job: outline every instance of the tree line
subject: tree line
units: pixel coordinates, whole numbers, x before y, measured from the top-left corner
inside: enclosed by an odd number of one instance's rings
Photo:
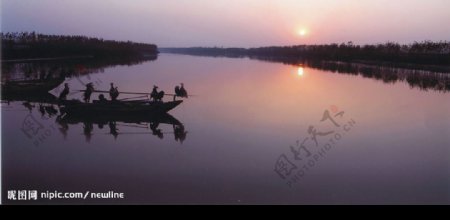
[[[77,35],[70,36],[66,35],[54,35],[40,34],[33,32],[10,32],[6,33],[0,33],[1,43],[2,60],[17,59],[45,58],[58,57],[88,56],[96,58],[119,58],[123,57],[130,58],[135,58],[151,56],[156,56],[158,52],[157,46],[153,44],[138,43],[129,41],[123,41],[105,40],[101,38],[96,38]]]
[[[311,45],[277,46],[253,48],[234,48],[212,47],[169,48],[160,49],[163,52],[180,53],[196,55],[213,56],[240,57],[266,57],[295,60],[314,59],[341,61],[351,62],[356,61],[372,61],[402,63],[409,63],[431,65],[450,65],[450,42],[444,41],[435,42],[429,41],[415,42],[411,44],[401,44],[390,42],[382,44],[368,45],[356,45],[351,42],[339,44]]]

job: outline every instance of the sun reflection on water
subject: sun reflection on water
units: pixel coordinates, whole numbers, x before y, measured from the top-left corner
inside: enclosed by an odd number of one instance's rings
[[[304,68],[302,67],[298,67],[298,68],[297,72],[298,76],[303,76],[304,74]]]

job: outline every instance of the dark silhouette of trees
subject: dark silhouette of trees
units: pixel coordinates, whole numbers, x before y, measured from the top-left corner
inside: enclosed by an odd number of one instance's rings
[[[368,45],[356,45],[351,42],[339,44],[313,45],[278,46],[254,48],[222,48],[218,47],[208,48],[202,47],[180,48],[164,48],[160,50],[163,52],[179,53],[196,55],[213,56],[239,57],[268,58],[282,60],[299,60],[314,59],[352,62],[362,61],[404,63],[408,63],[428,65],[450,65],[450,42],[444,41],[437,42],[425,41],[406,45],[390,42],[384,44]]]
[[[110,58],[155,56],[158,52],[156,45],[152,44],[137,43],[128,41],[126,42],[109,40],[105,40],[100,38],[94,38],[82,36],[47,35],[43,34],[38,34],[34,32],[16,32],[12,33],[0,33],[2,48],[2,60],[17,59],[43,58],[58,57],[88,56],[96,58]]]

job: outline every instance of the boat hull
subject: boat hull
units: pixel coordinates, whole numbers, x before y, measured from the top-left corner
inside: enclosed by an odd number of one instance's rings
[[[54,89],[64,82],[64,78],[59,78],[61,79],[43,80],[39,80],[17,81],[11,81],[2,83],[1,88],[2,94],[5,95],[27,95],[44,94]]]
[[[162,114],[166,113],[179,105],[183,102],[180,100],[177,101],[165,102],[142,102],[138,103],[134,102],[114,102],[110,101],[103,103],[86,103],[70,101],[66,102],[61,108],[61,112],[71,115],[102,115],[106,116],[111,115],[129,115],[133,114],[142,115],[147,114],[149,115]]]

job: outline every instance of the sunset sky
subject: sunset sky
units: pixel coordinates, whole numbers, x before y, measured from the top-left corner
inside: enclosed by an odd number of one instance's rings
[[[1,0],[2,32],[21,31],[33,31],[49,34],[85,35],[107,39],[136,41],[156,44],[161,47],[207,46],[246,47],[277,45],[336,43],[351,41],[358,44],[377,43],[392,41],[403,43],[426,40],[450,40],[450,0],[444,0],[291,0],[174,0],[170,1],[154,0],[79,0],[75,1],[61,0]]]

